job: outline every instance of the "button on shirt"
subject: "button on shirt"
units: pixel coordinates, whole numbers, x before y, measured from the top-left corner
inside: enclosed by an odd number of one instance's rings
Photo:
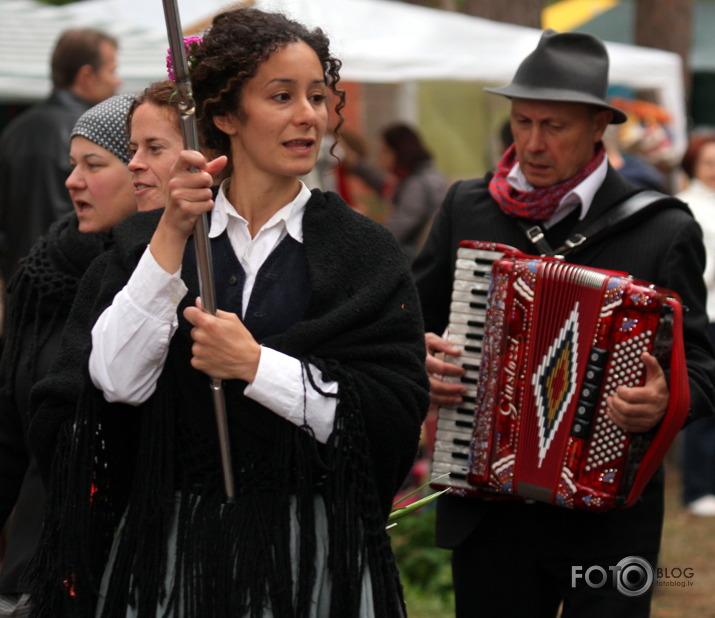
[[[178,326],[177,307],[188,291],[178,272],[170,275],[160,267],[147,247],[128,283],[115,297],[111,306],[104,311],[92,329],[92,348],[89,364],[90,376],[96,387],[102,390],[107,401],[140,405],[152,395],[166,359],[170,342]],[[319,442],[326,442],[332,431],[337,403],[335,398],[323,396],[304,382],[301,362],[297,359],[262,345],[258,368],[254,381],[246,387],[244,394],[296,425],[309,424]],[[210,238],[216,238],[226,231],[232,247],[246,274],[243,296],[243,307],[247,307],[260,266],[288,233],[299,242],[303,241],[302,219],[310,192],[303,183],[296,198],[273,215],[252,239],[246,220],[238,214],[225,196],[225,182],[216,197],[209,233]],[[317,368],[309,364],[316,385],[324,392],[334,394],[338,392],[338,383],[323,381]]]

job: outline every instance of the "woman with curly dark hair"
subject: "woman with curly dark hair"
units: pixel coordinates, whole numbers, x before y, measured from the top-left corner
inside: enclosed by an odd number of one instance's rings
[[[70,532],[59,526],[63,540],[50,614],[59,606],[92,616],[99,591],[98,616],[267,617],[398,617],[405,614],[398,575],[385,527],[392,500],[414,459],[429,395],[421,314],[408,266],[391,234],[355,211],[335,194],[308,190],[299,179],[314,166],[332,105],[338,116],[345,100],[337,85],[340,62],[331,56],[326,36],[279,15],[246,8],[218,14],[196,52],[191,75],[203,148],[220,156],[210,160],[199,152],[184,150],[175,164],[164,213],[136,217],[107,262],[97,289],[86,292],[86,304],[93,307],[56,374],[36,391],[37,417],[58,413],[68,373],[85,366],[88,371],[74,423],[66,423],[69,457],[61,462],[65,481],[78,488]],[[218,310],[215,316],[201,310],[193,235],[196,219],[207,212]],[[223,380],[236,494],[235,502],[226,501],[209,378]],[[218,188],[211,187],[218,176],[225,178]]]

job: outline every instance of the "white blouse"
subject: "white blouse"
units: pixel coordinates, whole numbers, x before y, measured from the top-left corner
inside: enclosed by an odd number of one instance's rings
[[[180,276],[181,270],[170,275],[160,267],[147,247],[128,283],[115,297],[111,306],[102,313],[92,330],[92,348],[89,363],[90,376],[96,387],[102,390],[107,401],[139,405],[152,396],[168,354],[169,344],[178,327],[177,307],[188,291]],[[337,398],[322,395],[304,382],[301,362],[297,359],[262,345],[258,369],[254,380],[246,388],[243,394],[297,425],[308,424],[320,442],[326,443],[333,429]],[[302,219],[310,192],[304,184],[294,200],[281,209],[251,238],[246,220],[238,214],[229,202],[222,186],[216,199],[212,215],[209,237],[216,238],[226,229],[233,249],[246,274],[243,296],[243,307],[247,307],[256,277],[261,265],[287,234],[302,243]],[[310,365],[315,383],[324,393],[338,393],[338,383],[322,381],[318,368]]]

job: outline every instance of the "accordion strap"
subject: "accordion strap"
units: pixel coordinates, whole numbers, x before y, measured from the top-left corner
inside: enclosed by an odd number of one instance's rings
[[[673,198],[665,193],[653,190],[644,190],[630,196],[596,220],[588,228],[581,232],[577,232],[568,237],[562,246],[553,250],[547,241],[541,226],[522,220],[517,220],[530,242],[544,255],[565,255],[571,253],[597,238],[607,231],[611,231],[622,223],[632,219],[631,223],[637,220],[636,215],[640,214],[653,205],[663,206]]]

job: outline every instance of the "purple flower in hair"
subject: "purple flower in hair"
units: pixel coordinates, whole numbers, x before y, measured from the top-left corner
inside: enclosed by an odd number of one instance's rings
[[[184,44],[185,52],[188,64],[188,69],[190,74],[195,62],[195,53],[202,42],[202,38],[197,36],[184,37]],[[169,79],[174,82],[176,81],[173,69],[173,64],[171,52],[171,49],[167,49],[167,57],[166,61]]]

